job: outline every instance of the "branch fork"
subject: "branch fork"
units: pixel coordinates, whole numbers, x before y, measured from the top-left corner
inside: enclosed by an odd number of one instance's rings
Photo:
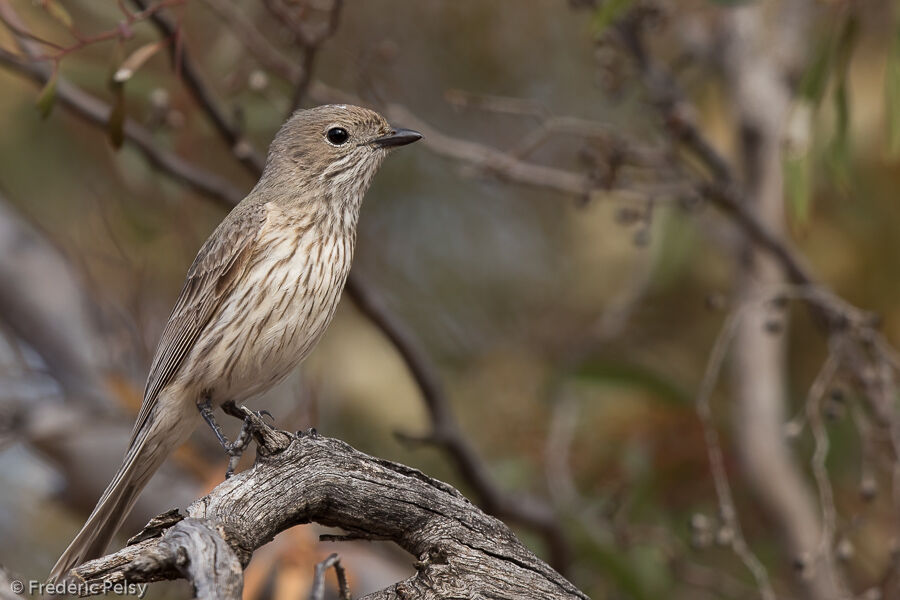
[[[522,545],[504,524],[480,510],[453,488],[413,468],[363,454],[340,440],[320,436],[313,430],[295,434],[272,428],[258,413],[239,407],[258,448],[255,466],[232,476],[181,512],[174,510],[155,517],[124,549],[80,566],[71,572],[76,579],[89,584],[140,583],[183,578],[191,582],[197,599],[238,599],[242,594],[243,570],[256,549],[272,540],[277,533],[295,525],[315,522],[347,530],[353,538],[392,540],[414,557],[415,575],[365,599],[454,597],[587,598],[584,594]],[[335,556],[319,564],[311,598],[319,598],[324,572],[339,565]],[[342,597],[350,597],[344,586]]]

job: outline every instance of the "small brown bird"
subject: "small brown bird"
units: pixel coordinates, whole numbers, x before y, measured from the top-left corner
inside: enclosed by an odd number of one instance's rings
[[[191,267],[153,358],[141,407],[122,466],[104,492],[87,521],[53,568],[49,579],[56,580],[77,565],[101,555],[131,509],[141,490],[166,457],[188,437],[203,416],[227,450],[233,449],[215,425],[212,408],[253,397],[280,382],[311,351],[331,321],[350,269],[361,199],[388,150],[421,139],[418,132],[394,128],[378,113],[354,106],[330,105],[296,112],[280,129],[271,145],[262,177],[247,197],[235,207],[202,246]]]

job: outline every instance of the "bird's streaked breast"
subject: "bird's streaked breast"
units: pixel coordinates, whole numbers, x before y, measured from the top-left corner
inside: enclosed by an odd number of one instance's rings
[[[217,403],[233,398],[241,399],[264,391],[285,377],[310,351],[324,332],[333,316],[349,271],[354,245],[353,228],[335,226],[320,219],[305,219],[287,214],[285,210],[271,204],[259,238],[260,247],[251,260],[236,293],[225,300],[211,327],[207,329],[196,347],[205,349],[192,355],[203,362],[200,369],[213,384],[208,387]]]

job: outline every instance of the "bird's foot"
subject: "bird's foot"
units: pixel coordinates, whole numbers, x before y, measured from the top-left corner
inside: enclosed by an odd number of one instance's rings
[[[229,461],[225,476],[226,480],[231,477],[243,453],[249,445],[252,439],[254,430],[259,427],[259,423],[264,415],[274,420],[271,414],[267,411],[250,411],[243,407],[239,407],[232,401],[225,402],[222,406],[223,412],[242,420],[242,425],[237,437],[230,442],[215,419],[211,402],[207,399],[197,405],[201,415],[213,431],[223,449],[229,457]]]

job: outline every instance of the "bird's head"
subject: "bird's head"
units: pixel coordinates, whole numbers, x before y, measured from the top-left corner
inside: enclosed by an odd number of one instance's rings
[[[411,143],[423,137],[418,132],[393,127],[377,112],[364,108],[348,105],[326,105],[310,109],[296,111],[280,129],[270,147],[265,171],[259,185],[282,190],[290,189],[303,196],[311,195],[329,202],[359,202],[386,154],[392,148]]]

